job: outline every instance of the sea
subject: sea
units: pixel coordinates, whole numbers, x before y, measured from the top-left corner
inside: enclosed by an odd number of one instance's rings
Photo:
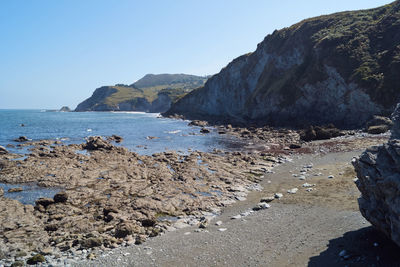
[[[150,155],[154,153],[172,150],[187,154],[189,150],[197,150],[205,152],[209,152],[215,149],[231,150],[241,146],[241,140],[214,132],[207,134],[200,134],[200,127],[188,126],[189,121],[179,120],[161,117],[159,113],[129,112],[51,112],[44,110],[0,110],[0,145],[5,147],[9,144],[18,145],[14,140],[20,136],[25,136],[33,141],[45,139],[60,140],[67,144],[74,143],[83,143],[88,136],[105,136],[118,135],[124,138],[121,145],[134,152],[144,155]],[[15,153],[24,154],[25,150],[17,148],[6,148]]]
[[[184,155],[196,150],[208,152],[218,149],[227,151],[235,149],[243,145],[241,141],[233,137],[222,135],[212,131],[208,134],[200,134],[200,127],[188,126],[189,121],[164,118],[159,114],[139,112],[51,112],[44,110],[0,110],[0,145],[6,147],[10,152],[22,155],[16,160],[23,160],[29,152],[29,147],[18,147],[15,139],[21,136],[25,136],[29,139],[34,141],[46,139],[59,140],[66,144],[83,143],[88,136],[105,136],[118,135],[124,138],[122,143],[118,144],[142,155],[150,155],[154,153],[173,150]],[[61,189],[39,187],[35,184],[10,184],[0,183],[0,187],[4,188],[4,196],[10,198],[18,200],[24,204],[34,205],[36,199],[40,197],[52,197]],[[9,193],[8,189],[21,186],[24,191]],[[8,144],[15,145],[7,148]]]

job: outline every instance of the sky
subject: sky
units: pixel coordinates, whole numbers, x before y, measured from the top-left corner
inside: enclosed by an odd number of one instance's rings
[[[310,0],[282,0],[278,1],[264,0],[204,0],[200,1],[180,0],[125,0],[56,0],[1,0],[0,5],[0,109],[58,109],[65,105],[74,109],[78,104],[90,96],[97,87],[119,83],[130,84],[149,73],[182,73],[200,75],[208,75],[217,73],[233,59],[243,54],[254,51],[258,43],[275,30],[283,28],[310,17],[342,11],[377,7],[392,2],[387,0],[338,0],[332,1]]]

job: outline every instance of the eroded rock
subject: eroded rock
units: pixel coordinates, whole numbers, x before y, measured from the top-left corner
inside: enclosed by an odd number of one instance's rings
[[[208,126],[208,122],[206,121],[196,120],[194,120],[188,123],[189,126],[197,126],[204,127]]]
[[[379,125],[375,126],[372,126],[368,127],[367,132],[370,134],[379,134],[387,132],[389,130],[389,126],[387,125]]]
[[[155,154],[151,156],[141,156],[122,147],[117,147],[100,137],[91,137],[86,143],[54,146],[54,142],[40,141],[26,142],[32,146],[29,156],[23,161],[1,160],[0,178],[6,183],[37,183],[42,187],[65,188],[52,198],[41,198],[36,201],[36,206],[23,205],[17,201],[1,198],[0,213],[0,250],[10,253],[18,248],[28,252],[37,251],[50,246],[57,251],[68,251],[72,249],[86,248],[102,246],[112,248],[119,246],[122,242],[139,243],[168,229],[175,218],[192,218],[183,222],[186,226],[198,224],[199,220],[205,213],[213,212],[233,202],[234,197],[244,197],[254,186],[258,176],[248,169],[270,168],[275,163],[258,154],[236,153],[227,152],[223,154],[196,152],[186,155],[181,155],[172,151]],[[75,151],[89,148],[91,154],[80,154]],[[28,246],[30,238],[36,243],[34,247]],[[15,217],[10,217],[9,213],[15,213]],[[4,231],[8,236],[1,236]]]
[[[109,142],[105,140],[100,136],[92,136],[88,138],[86,144],[83,145],[83,148],[89,150],[101,150],[99,149],[109,150],[113,148],[113,147]]]
[[[369,148],[357,159],[352,161],[357,173],[358,180],[355,182],[362,195],[358,200],[360,210],[363,216],[376,228],[385,234],[400,246],[400,208],[398,204],[400,201],[400,195],[399,191],[400,185],[400,145],[399,134],[400,122],[399,118],[400,106],[398,105],[393,115],[394,123],[392,134],[392,139],[382,146],[377,146]]]
[[[117,143],[121,143],[123,141],[123,137],[122,137],[118,135],[113,134],[112,136],[107,137],[107,141],[115,141]]]
[[[210,130],[204,127],[199,131],[202,133],[210,133]]]
[[[60,192],[54,195],[53,199],[55,203],[66,202],[68,200],[68,196],[66,192],[62,191],[64,192]]]
[[[10,193],[19,192],[23,191],[23,188],[21,187],[14,187],[16,188],[11,188],[7,191]]]
[[[301,132],[300,136],[303,141],[324,140],[343,135],[343,133],[338,129],[332,125],[321,127],[323,126],[310,126],[306,129]]]
[[[50,198],[39,198],[39,199],[35,201],[35,204],[39,206],[39,205],[45,207],[45,208],[50,205],[53,204],[54,204],[54,200]]]
[[[37,254],[33,256],[27,260],[27,264],[32,265],[39,263],[44,262],[46,261],[43,255],[39,254]]]
[[[1,146],[0,147],[0,154],[8,154],[8,151],[5,147]]]
[[[391,127],[393,125],[393,121],[390,118],[382,116],[375,115],[371,120],[366,123],[366,127],[367,129],[372,126],[380,126],[385,125],[389,127]]]
[[[13,140],[16,142],[25,142],[30,140],[25,136],[21,136],[16,139]]]

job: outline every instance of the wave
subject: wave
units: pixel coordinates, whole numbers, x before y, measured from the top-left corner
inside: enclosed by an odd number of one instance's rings
[[[172,134],[176,134],[182,131],[180,130],[176,130],[172,131],[167,131],[166,133]]]

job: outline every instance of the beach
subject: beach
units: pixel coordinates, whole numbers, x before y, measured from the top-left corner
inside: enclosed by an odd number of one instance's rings
[[[208,265],[231,265],[274,266],[318,264],[333,260],[337,264],[374,262],[372,254],[354,250],[354,244],[348,243],[346,235],[354,236],[353,232],[370,235],[381,241],[381,235],[374,232],[358,211],[357,199],[360,194],[354,184],[355,173],[350,162],[367,147],[384,143],[388,138],[388,134],[370,135],[360,132],[352,132],[327,140],[304,143],[296,131],[281,129],[244,129],[227,127],[209,128],[212,133],[237,139],[244,145],[225,151],[216,149],[212,152],[190,151],[183,153],[168,151],[145,155],[130,151],[123,146],[124,139],[120,136],[102,137],[88,137],[84,143],[65,143],[59,140],[23,141],[18,147],[28,147],[25,157],[12,153],[2,154],[0,182],[11,185],[0,200],[2,208],[2,238],[0,243],[5,265],[28,260],[37,255],[43,256],[47,265],[111,266],[117,259],[121,266],[141,266],[146,265],[167,266],[183,266],[204,263]],[[35,184],[42,189],[27,206],[9,198],[28,190],[20,185]],[[54,189],[50,195],[40,196],[44,189]],[[202,127],[192,126],[192,132],[202,132]],[[376,256],[391,262],[393,257],[387,259],[377,252]],[[329,243],[344,235],[342,242]],[[390,242],[384,239],[382,246],[391,246]],[[365,250],[369,242],[361,246]]]

